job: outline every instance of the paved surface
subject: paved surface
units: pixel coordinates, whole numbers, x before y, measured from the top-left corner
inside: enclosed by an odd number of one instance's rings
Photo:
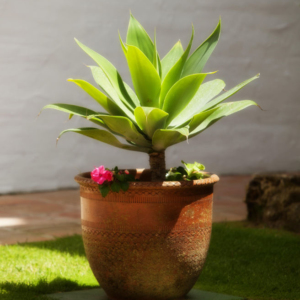
[[[50,240],[59,237],[81,233],[80,224],[80,203],[78,190],[63,190],[58,191],[38,193],[9,195],[4,195],[0,196],[0,244],[11,244],[19,242],[28,242]],[[245,195],[246,186],[250,179],[250,176],[222,176],[220,182],[215,185],[213,217],[213,222],[245,220],[246,216],[246,207],[243,202]]]
[[[109,299],[106,295],[102,289],[91,289],[89,290],[69,292],[60,293],[47,295],[49,297],[53,299],[60,300],[81,300],[85,299],[94,300],[109,300]],[[244,298],[233,296],[202,291],[194,289],[185,297],[186,298],[180,300],[200,300],[198,299],[205,300],[243,300]]]

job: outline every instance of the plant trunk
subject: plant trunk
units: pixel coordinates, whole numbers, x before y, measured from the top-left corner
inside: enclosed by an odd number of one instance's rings
[[[150,154],[149,153],[149,158],[150,166],[152,181],[164,181],[165,179],[166,170],[165,157],[165,152],[154,152]]]

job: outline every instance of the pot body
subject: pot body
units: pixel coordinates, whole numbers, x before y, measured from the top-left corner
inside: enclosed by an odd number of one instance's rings
[[[179,299],[183,297],[191,290],[202,270],[206,257],[210,241],[212,218],[213,183],[219,180],[217,176],[190,182],[149,182],[145,181],[131,182],[128,191],[116,193],[111,192],[103,199],[97,185],[89,177],[89,173],[83,173],[75,178],[80,185],[82,228],[82,233],[86,254],[92,270],[100,285],[111,299],[118,300],[128,299],[132,300]]]

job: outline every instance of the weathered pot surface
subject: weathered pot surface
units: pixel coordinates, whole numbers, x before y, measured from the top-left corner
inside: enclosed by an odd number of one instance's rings
[[[148,181],[150,174],[149,170],[130,170],[140,181],[130,183],[129,191],[116,193],[111,192],[103,199],[98,189],[98,185],[90,179],[90,173],[83,173],[74,178],[80,184],[82,231],[86,254],[92,270],[100,285],[111,299],[118,300],[154,300],[179,299],[184,297],[191,289],[199,276],[205,261],[209,245],[211,233],[213,186],[219,179],[217,175],[212,175],[208,178],[194,181],[154,182]]]

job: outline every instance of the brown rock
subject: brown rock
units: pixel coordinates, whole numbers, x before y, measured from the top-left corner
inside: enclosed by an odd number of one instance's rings
[[[261,174],[257,175],[254,175],[248,186],[245,203],[246,201],[248,212],[248,220],[257,223],[261,223],[274,228],[285,228],[293,231],[300,232],[300,174]]]

